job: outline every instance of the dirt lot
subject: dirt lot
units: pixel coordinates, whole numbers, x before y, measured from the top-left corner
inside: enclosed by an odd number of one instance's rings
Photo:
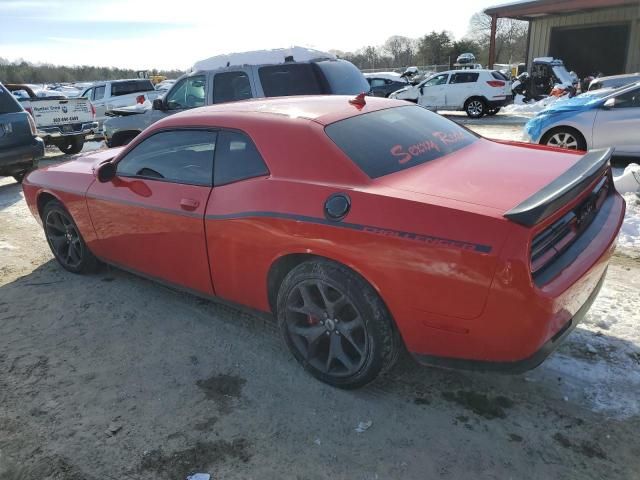
[[[640,479],[640,328],[640,262],[623,251],[615,256],[604,288],[586,319],[552,358],[539,368],[520,377],[419,368],[405,358],[383,381],[361,391],[345,392],[325,386],[304,373],[281,344],[272,321],[174,291],[110,267],[89,277],[69,274],[55,263],[39,226],[29,215],[19,187],[9,178],[0,179],[0,479],[59,480],[104,479],[183,479],[191,472],[210,472],[213,479],[508,479]],[[482,125],[477,129],[488,135],[512,138],[520,127]],[[371,427],[360,434],[354,430],[360,422],[372,421]]]

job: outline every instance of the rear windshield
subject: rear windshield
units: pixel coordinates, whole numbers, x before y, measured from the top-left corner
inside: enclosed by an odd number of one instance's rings
[[[295,63],[260,67],[259,75],[263,90],[266,97],[327,94],[352,95],[370,91],[371,88],[361,72],[352,63],[342,60],[324,60],[319,62],[303,63]]]
[[[500,80],[509,81],[509,79],[506,75],[499,71],[492,71],[491,74],[495,79]]]
[[[0,114],[10,113],[14,113],[22,111],[22,108],[12,94],[4,86],[0,84]]]
[[[329,125],[325,129],[328,136],[371,178],[376,178],[409,168],[434,160],[461,149],[476,141],[478,137],[449,120],[418,106],[403,106],[355,116]]]
[[[151,91],[155,91],[155,88],[150,80],[133,80],[129,81],[112,83],[111,88],[111,96],[118,96],[125,95],[133,93]]]
[[[370,86],[361,72],[352,63],[342,60],[327,60],[318,62],[315,65],[321,70],[325,77],[330,89],[328,93],[340,95],[355,95],[364,92],[370,91]]]
[[[325,93],[321,80],[311,64],[294,63],[261,67],[259,70],[259,75],[263,90],[266,97],[272,97],[298,95],[315,95]]]

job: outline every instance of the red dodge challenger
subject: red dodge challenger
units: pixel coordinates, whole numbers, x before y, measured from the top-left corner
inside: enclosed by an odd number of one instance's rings
[[[258,100],[201,108],[168,117],[147,129],[127,147],[88,154],[66,163],[33,171],[22,184],[32,214],[43,224],[48,242],[59,264],[71,272],[90,272],[102,261],[192,292],[276,314],[287,347],[304,367],[322,381],[347,389],[362,386],[390,367],[403,347],[423,364],[520,372],[538,366],[578,324],[600,290],[626,206],[613,187],[609,161],[611,151],[569,153],[538,146],[501,143],[480,138],[445,118],[406,102],[375,98],[331,96]]]

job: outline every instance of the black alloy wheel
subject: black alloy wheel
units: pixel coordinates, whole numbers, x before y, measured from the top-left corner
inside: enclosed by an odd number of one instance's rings
[[[57,260],[65,269],[75,273],[82,273],[95,270],[98,263],[97,259],[88,249],[75,223],[69,214],[58,201],[51,201],[44,206],[43,220],[45,235],[53,254]]]
[[[401,341],[387,308],[371,285],[358,275],[342,265],[322,259],[305,262],[297,266],[285,277],[278,294],[277,315],[284,340],[291,352],[307,371],[323,382],[342,388],[358,388],[372,381],[382,372],[390,369],[399,354]]]
[[[311,366],[324,374],[339,377],[344,377],[356,374],[364,363],[369,346],[365,325],[361,315],[357,308],[347,296],[335,287],[322,280],[309,280],[297,284],[291,291],[287,300],[286,322],[289,335],[296,349]]]

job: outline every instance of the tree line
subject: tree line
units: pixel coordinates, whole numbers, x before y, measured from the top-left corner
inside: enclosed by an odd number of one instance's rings
[[[0,58],[0,81],[4,83],[63,83],[86,82],[104,80],[111,80],[138,77],[136,70],[109,67],[83,66],[76,66],[72,67],[49,65],[38,65],[23,61],[13,62]],[[149,75],[163,75],[169,78],[177,78],[186,72],[175,70],[154,70],[149,70]]]
[[[417,39],[397,35],[389,38],[382,46],[366,46],[354,52],[332,51],[339,57],[350,61],[361,69],[398,68],[414,65],[452,65],[461,53],[472,53],[480,64],[488,65],[491,24],[491,18],[483,13],[476,13],[471,19],[468,33],[462,40],[455,40],[450,32],[444,30],[439,32],[433,31]],[[496,35],[496,63],[512,63],[525,62],[527,42],[527,22],[508,19],[498,19]]]
[[[354,52],[331,51],[339,57],[351,61],[360,69],[399,68],[410,66],[443,65],[451,66],[461,53],[474,53],[478,63],[488,65],[491,18],[483,13],[476,13],[470,21],[468,34],[462,39],[456,41],[450,32],[444,30],[439,32],[433,31],[417,39],[396,35],[389,38],[382,46],[366,46]],[[25,61],[11,62],[0,58],[0,81],[7,83],[58,83],[106,80],[137,77],[136,70],[107,67],[83,66],[72,67],[48,65],[35,65]],[[524,62],[527,43],[527,22],[508,19],[498,19],[496,36],[496,63],[511,63]],[[168,78],[176,78],[186,72],[175,70],[154,70],[148,72],[154,75],[164,75]]]

